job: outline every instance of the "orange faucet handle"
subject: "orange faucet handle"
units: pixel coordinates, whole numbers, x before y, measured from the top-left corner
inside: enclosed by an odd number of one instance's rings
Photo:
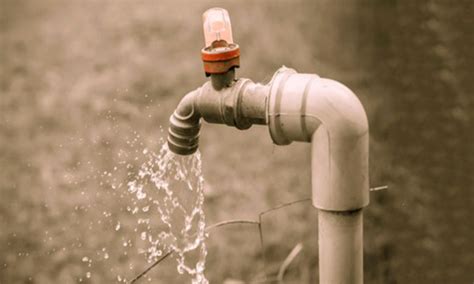
[[[229,70],[240,66],[240,49],[238,45],[233,42],[232,29],[229,15],[226,9],[218,8],[212,8],[203,13],[203,26],[205,42],[205,46],[201,51],[201,55],[204,65],[206,76],[210,76],[212,74],[220,74],[228,72]]]

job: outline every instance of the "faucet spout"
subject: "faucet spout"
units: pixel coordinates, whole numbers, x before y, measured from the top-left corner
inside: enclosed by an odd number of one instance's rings
[[[200,120],[201,116],[196,107],[196,99],[200,90],[197,89],[184,96],[171,116],[170,115],[168,134],[168,146],[171,151],[177,154],[184,155],[189,155],[193,153],[198,149],[199,135],[201,123]]]
[[[243,130],[250,128],[254,124],[266,124],[266,102],[270,86],[253,83],[250,79],[227,80],[225,85],[220,84],[216,87],[216,81],[227,77],[222,77],[217,79],[213,77],[201,87],[189,93],[183,98],[170,118],[168,141],[168,146],[171,151],[177,154],[184,155],[189,155],[194,153],[198,147],[201,118],[210,123],[224,124]]]

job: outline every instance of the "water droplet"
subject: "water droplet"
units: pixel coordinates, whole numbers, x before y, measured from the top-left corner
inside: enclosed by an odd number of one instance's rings
[[[180,263],[177,267],[177,270],[179,274],[184,274],[184,270],[182,265]]]

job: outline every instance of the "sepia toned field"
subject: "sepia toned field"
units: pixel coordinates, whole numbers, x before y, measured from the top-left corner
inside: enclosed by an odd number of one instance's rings
[[[150,265],[139,249],[143,249],[139,233],[135,231],[137,218],[158,218],[156,210],[132,215],[127,208],[135,205],[125,186],[147,158],[147,151],[158,152],[166,136],[168,118],[183,95],[206,81],[199,52],[204,43],[200,16],[208,8],[218,6],[228,9],[232,20],[234,39],[241,47],[241,67],[236,74],[260,82],[268,82],[275,71],[282,65],[343,82],[357,94],[367,111],[370,125],[370,186],[388,185],[390,189],[371,193],[371,203],[365,212],[365,283],[470,283],[474,278],[472,271],[474,230],[472,224],[474,155],[473,151],[472,40],[467,37],[473,20],[465,14],[473,8],[469,0],[452,5],[445,1],[410,2],[406,1],[241,1],[173,1],[169,0],[111,1],[1,0],[0,12],[0,283],[113,283],[130,280]],[[280,204],[310,197],[310,170],[309,145],[298,143],[283,147],[273,145],[266,128],[255,126],[245,132],[220,125],[203,124],[200,145],[206,189],[205,211],[208,224],[237,219],[258,220],[260,213]],[[302,202],[263,215],[263,251],[257,227],[243,224],[220,227],[209,232],[206,271],[210,283],[241,283],[253,283],[265,273],[273,278],[289,252],[301,241],[304,250],[290,263],[284,283],[316,283],[318,278],[317,239],[317,213],[310,203]],[[142,283],[191,283],[188,277],[178,274],[175,261],[171,256],[149,272]]]

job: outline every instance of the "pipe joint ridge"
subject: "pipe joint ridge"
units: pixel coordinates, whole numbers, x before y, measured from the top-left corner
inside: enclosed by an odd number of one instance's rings
[[[270,134],[275,144],[280,145],[287,145],[293,141],[312,142],[312,181],[313,205],[320,209],[335,211],[351,211],[367,206],[369,201],[368,170],[368,124],[365,111],[359,100],[349,88],[336,81],[319,77],[313,74],[298,74],[295,70],[284,67],[276,72],[272,80],[267,111]]]

